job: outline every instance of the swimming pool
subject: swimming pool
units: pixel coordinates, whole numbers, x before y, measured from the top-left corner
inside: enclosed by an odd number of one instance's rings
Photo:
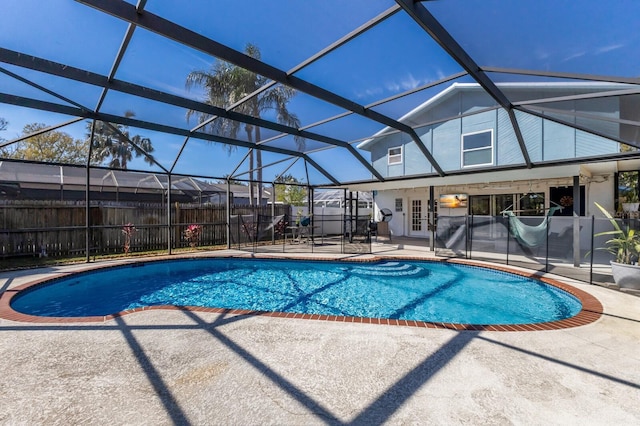
[[[15,294],[10,303],[15,312],[44,317],[81,317],[104,316],[151,306],[184,306],[241,309],[252,311],[283,312],[364,318],[385,318],[440,323],[467,324],[534,324],[571,318],[581,311],[582,305],[576,297],[560,289],[537,280],[509,273],[482,268],[445,262],[388,260],[373,262],[338,262],[226,258],[207,258],[149,262],[82,273],[30,287]]]

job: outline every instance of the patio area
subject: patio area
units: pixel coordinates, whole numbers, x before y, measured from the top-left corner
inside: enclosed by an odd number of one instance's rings
[[[3,409],[0,418],[2,424],[381,424],[636,424],[640,419],[640,377],[638,347],[640,339],[640,298],[611,289],[559,278],[599,298],[605,310],[600,320],[586,326],[550,331],[514,332],[462,331],[384,325],[206,313],[181,310],[151,310],[127,315],[102,323],[34,324],[0,320]],[[0,274],[0,285],[3,291],[33,280],[86,268],[85,264]],[[373,243],[374,256],[434,257],[426,248],[399,239],[392,244]],[[282,256],[227,250],[200,255],[227,256]],[[311,258],[342,257],[338,255],[298,253]]]

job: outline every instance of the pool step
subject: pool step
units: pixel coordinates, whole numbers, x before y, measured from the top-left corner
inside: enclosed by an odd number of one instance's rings
[[[359,275],[382,276],[424,276],[428,275],[429,271],[419,265],[394,262],[385,262],[380,264],[356,266],[349,268],[350,272]]]

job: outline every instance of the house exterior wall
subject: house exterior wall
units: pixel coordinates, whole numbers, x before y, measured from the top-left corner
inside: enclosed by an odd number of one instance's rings
[[[523,170],[517,173],[491,172],[493,166],[523,165],[525,161],[508,113],[479,88],[467,86],[459,88],[452,87],[432,99],[421,111],[417,110],[403,119],[414,126],[417,135],[445,172],[453,172],[475,168],[463,166],[463,158],[462,135],[485,131],[492,131],[492,147],[491,166],[476,166],[485,173],[488,180],[446,179],[435,178],[441,185],[434,184],[434,196],[437,201],[441,194],[496,195],[512,195],[516,198],[531,191],[543,193],[545,200],[550,200],[552,188],[573,186],[573,176],[580,174],[585,191],[584,197],[585,215],[600,215],[593,203],[597,202],[609,210],[613,210],[613,171],[591,176],[591,171],[579,167],[555,166],[534,172]],[[618,143],[602,136],[617,138],[624,136],[625,126],[605,119],[636,117],[627,110],[638,104],[610,97],[554,102],[537,102],[542,106],[554,109],[546,112],[550,120],[516,110],[514,111],[530,160],[536,163],[581,158],[596,158],[621,152]],[[373,165],[384,177],[422,176],[435,173],[434,169],[410,137],[402,133],[396,133],[367,144],[361,148],[370,151]],[[412,229],[412,201],[421,200],[423,221],[428,217],[429,187],[425,185],[412,188],[400,184],[398,189],[378,190],[375,199],[375,218],[381,208],[388,208],[395,212],[389,226],[393,235],[418,236]],[[555,98],[602,90],[582,85],[562,87],[555,85],[527,87],[506,86],[501,88],[514,102]],[[389,165],[387,159],[388,149],[402,146],[402,164]],[[468,214],[468,208],[438,208],[436,213],[441,216],[459,216]],[[603,135],[599,136],[551,121],[555,118],[587,128]],[[395,211],[396,199],[402,199],[403,211]],[[563,112],[578,113],[575,117]],[[417,123],[432,123],[417,127]],[[603,120],[592,120],[598,116]]]
[[[491,129],[493,133],[492,165],[501,166],[524,164],[524,159],[508,114],[501,108],[485,110],[495,106],[495,102],[485,94],[472,90],[457,93],[411,118],[416,123],[433,121],[443,116],[458,117],[441,123],[423,126],[415,131],[443,170],[450,172],[475,167],[471,166],[464,167],[462,163],[462,135]],[[619,152],[619,145],[614,141],[531,115],[516,111],[518,123],[531,160],[536,162],[600,156]],[[434,172],[432,166],[409,136],[402,133],[397,133],[379,140],[368,148],[372,154],[372,163],[375,169],[385,177],[396,177],[428,174]],[[590,99],[549,104],[556,109],[615,118],[620,117],[619,100],[612,98]],[[605,135],[617,138],[620,132],[618,123],[592,120],[555,113],[557,118],[580,125],[589,120],[589,127]],[[507,93],[515,98],[533,99],[574,94],[575,90],[555,90],[551,94],[539,89],[519,89],[517,95]],[[388,148],[403,147],[401,164],[389,165],[387,161]]]
[[[410,203],[412,199],[421,199],[424,207],[423,216],[427,220],[427,207],[429,199],[429,187],[418,187],[409,189],[393,189],[376,191],[374,202],[374,218],[378,219],[379,210],[386,207],[394,213],[390,223],[391,234],[397,236],[410,236],[411,207]],[[552,179],[489,184],[484,188],[477,184],[461,185],[442,187],[434,187],[435,201],[439,200],[440,194],[462,193],[470,196],[507,194],[514,195],[524,194],[530,191],[543,193],[545,200],[550,199],[550,187],[557,186],[571,186],[572,178],[568,177],[564,179]],[[613,202],[614,180],[612,174],[593,176],[581,184],[585,186],[585,216],[604,217],[594,205],[595,202],[601,204],[609,211],[613,211]],[[436,213],[440,216],[463,216],[469,213],[468,208],[443,208],[438,205]],[[402,199],[402,211],[395,211],[396,199]],[[566,226],[566,219],[552,225],[552,231],[557,231],[554,226]],[[424,237],[429,237],[431,233],[425,232]]]

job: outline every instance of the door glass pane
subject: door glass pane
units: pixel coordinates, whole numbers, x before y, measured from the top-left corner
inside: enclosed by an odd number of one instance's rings
[[[508,208],[513,210],[513,205],[514,203],[512,194],[500,194],[493,196],[494,204],[494,208],[493,215],[499,215],[504,210]]]
[[[422,205],[421,200],[412,200],[411,223],[411,231],[422,231],[422,223],[421,219],[422,215]]]
[[[638,202],[638,175],[639,175],[638,171],[626,171],[624,172],[620,172],[618,176],[618,183],[619,201],[623,203],[633,203]]]
[[[470,196],[470,214],[475,215],[490,215],[490,196],[486,195],[479,196]]]
[[[542,216],[546,214],[545,210],[544,193],[529,193],[525,194],[519,194],[519,210],[521,210],[520,215],[527,216]]]

